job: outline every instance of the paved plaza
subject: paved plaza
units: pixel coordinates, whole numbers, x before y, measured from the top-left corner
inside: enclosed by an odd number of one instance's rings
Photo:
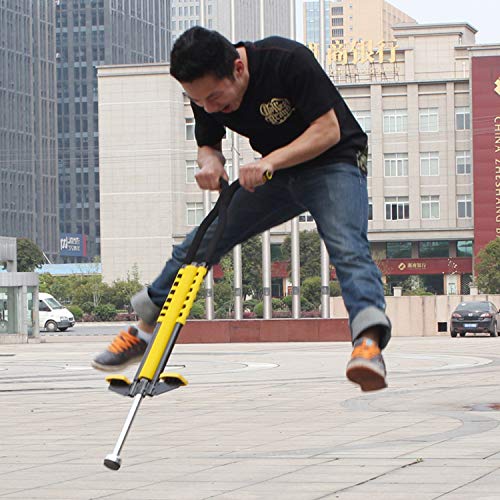
[[[123,462],[120,471],[110,471],[102,465],[103,458],[112,451],[132,401],[108,391],[103,374],[88,367],[92,355],[104,348],[110,337],[46,337],[41,344],[0,345],[0,500],[21,499],[198,500],[212,498],[219,500],[428,499],[465,500],[500,499],[500,338],[472,337],[453,339],[448,337],[394,338],[386,352],[390,388],[376,393],[363,393],[344,378],[344,368],[351,352],[349,343],[314,343],[177,345],[171,360],[171,371],[178,371],[190,381],[188,386],[143,402],[121,455]],[[124,373],[133,378],[134,367]]]

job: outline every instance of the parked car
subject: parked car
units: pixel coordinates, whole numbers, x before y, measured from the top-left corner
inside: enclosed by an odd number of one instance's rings
[[[498,337],[499,311],[493,303],[488,301],[475,301],[471,302],[464,302],[460,303],[452,314],[450,324],[450,335],[455,338],[459,333],[462,338],[467,332],[476,333],[488,333],[493,337]]]
[[[69,328],[75,326],[75,319],[72,313],[57,301],[52,295],[45,293],[39,293],[39,325],[40,329],[44,329],[51,332],[54,332],[58,330],[65,331]]]

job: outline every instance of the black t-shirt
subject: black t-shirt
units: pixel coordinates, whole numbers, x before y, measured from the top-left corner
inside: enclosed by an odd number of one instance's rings
[[[361,152],[365,150],[367,143],[367,137],[355,119],[337,90],[317,61],[311,51],[301,44],[291,40],[274,36],[253,43],[240,41],[235,47],[244,46],[246,50],[250,77],[248,87],[238,110],[231,113],[207,113],[203,108],[191,103],[195,118],[195,134],[198,146],[214,146],[225,136],[225,126],[248,138],[253,149],[264,156],[290,143],[304,132],[312,122],[333,108],[335,112],[340,126],[341,138],[337,144],[316,158],[305,163],[309,165],[321,165],[327,163],[348,162],[355,165]]]

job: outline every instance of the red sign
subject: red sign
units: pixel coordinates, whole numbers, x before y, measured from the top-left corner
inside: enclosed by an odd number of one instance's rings
[[[500,56],[472,57],[472,113],[473,135],[474,205],[474,251],[476,255],[489,242],[500,236]]]

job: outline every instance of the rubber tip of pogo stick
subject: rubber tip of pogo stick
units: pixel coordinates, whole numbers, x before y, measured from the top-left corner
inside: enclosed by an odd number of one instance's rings
[[[103,462],[106,467],[112,470],[117,470],[119,469],[121,465],[121,461],[120,457],[112,454],[108,455],[107,455]]]

